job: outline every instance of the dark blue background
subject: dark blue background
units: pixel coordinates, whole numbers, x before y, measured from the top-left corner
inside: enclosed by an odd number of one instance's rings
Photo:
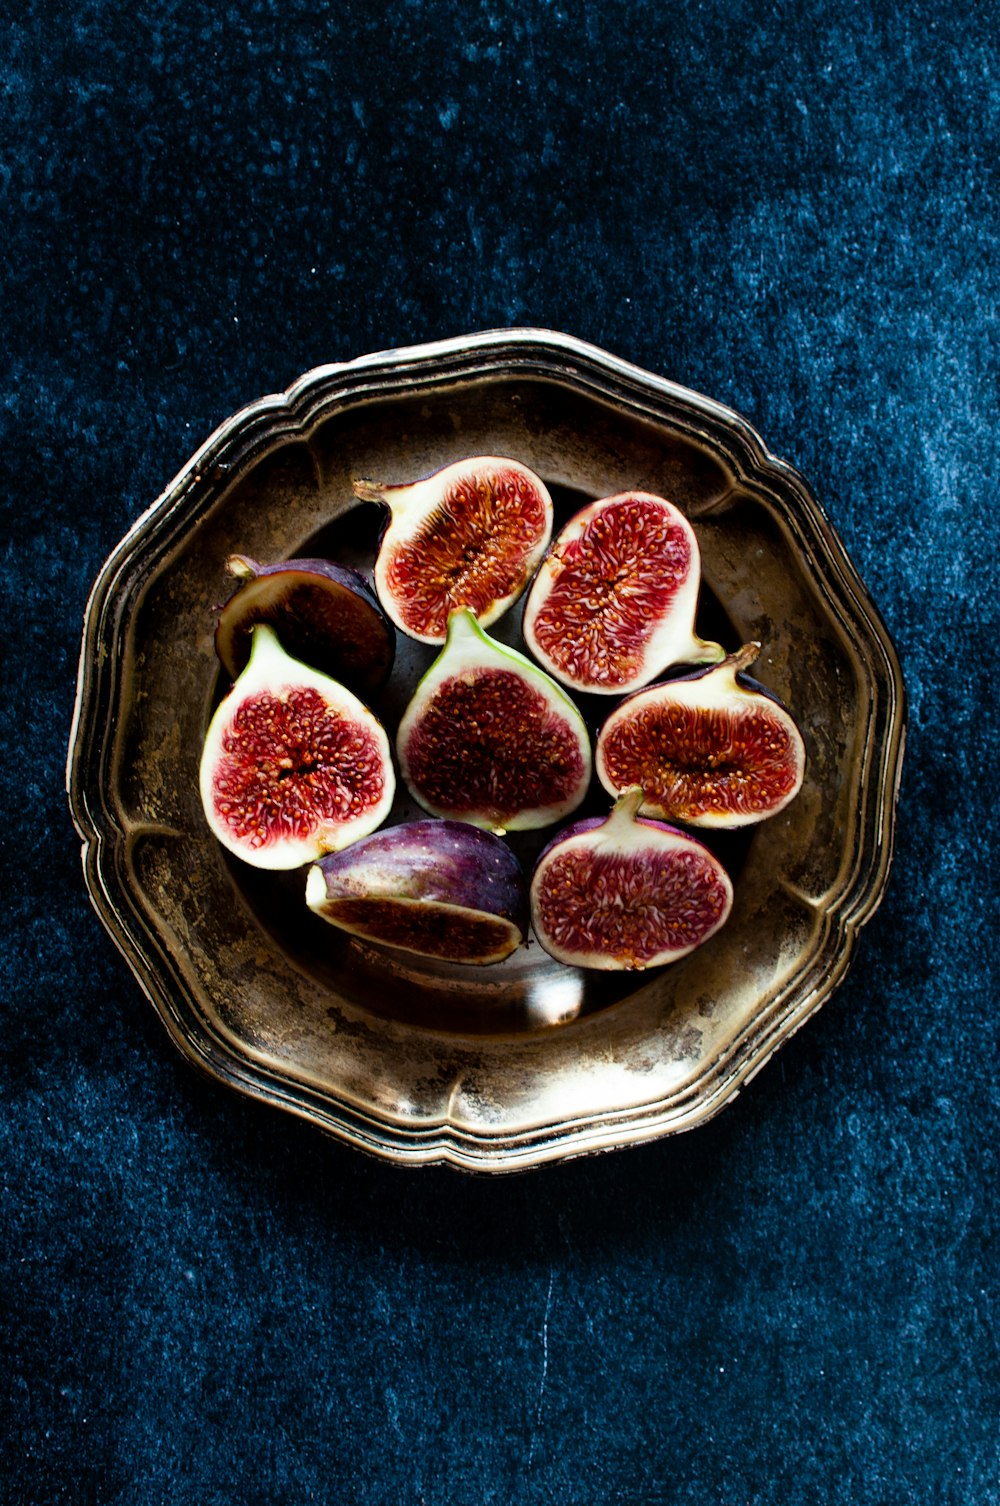
[[[4,1502],[459,1506],[506,1502],[638,1506],[1000,1502],[998,1449],[996,960],[997,598],[998,30],[992,3],[915,4],[448,0],[409,3],[167,0],[26,0],[0,45],[4,545],[6,926],[3,939],[2,1398],[9,1456]],[[890,626],[907,672],[911,711],[896,867],[843,988],[718,1120],[687,1137],[506,1180],[387,1168],[197,1078],[177,1056],[87,902],[62,785],[83,606],[107,552],[219,421],[316,363],[512,322],[564,329],[732,405],[812,481]]]

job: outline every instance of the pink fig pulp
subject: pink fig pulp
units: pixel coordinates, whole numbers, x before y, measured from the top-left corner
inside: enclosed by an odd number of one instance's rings
[[[530,887],[532,923],[540,944],[557,960],[577,967],[600,970],[639,970],[677,961],[707,941],[727,921],[733,902],[732,883],[719,861],[698,840],[665,824],[636,818],[642,792],[634,787],[620,797],[608,818],[578,822],[553,840],[538,859]]]

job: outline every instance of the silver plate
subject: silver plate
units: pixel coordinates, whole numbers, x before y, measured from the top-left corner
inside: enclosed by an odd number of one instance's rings
[[[320,368],[238,413],[218,429],[120,543],[96,580],[85,621],[67,784],[93,903],[180,1050],[211,1075],[390,1160],[504,1171],[650,1139],[700,1124],[722,1107],[842,980],[860,928],[881,899],[889,867],[904,734],[904,685],[891,640],[835,532],[800,475],[770,455],[755,431],[733,411],[565,335],[531,329],[495,331]],[[754,673],[790,706],[804,733],[809,761],[806,784],[792,805],[748,836],[720,837],[718,850],[735,875],[736,905],[727,927],[685,961],[647,974],[586,974],[554,963],[533,943],[500,966],[483,970],[407,962],[347,938],[304,911],[301,875],[260,875],[227,858],[205,828],[196,778],[204,729],[221,685],[213,651],[213,607],[226,593],[222,562],[234,551],[265,559],[324,552],[370,569],[379,511],[352,498],[353,475],[402,482],[472,453],[511,454],[539,472],[552,488],[561,516],[594,497],[638,487],[671,497],[692,519],[702,548],[704,585],[699,627],[731,648],[755,638],[765,645]],[[391,729],[431,651],[407,644],[379,710]],[[530,864],[533,839],[520,838],[521,856]],[[391,820],[415,814],[401,798]],[[519,611],[504,620],[515,642]]]

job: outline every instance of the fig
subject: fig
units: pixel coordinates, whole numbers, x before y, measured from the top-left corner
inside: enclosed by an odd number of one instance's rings
[[[700,550],[691,524],[671,502],[646,492],[632,491],[598,500],[578,512],[560,532],[531,585],[524,610],[523,633],[530,651],[551,674],[573,690],[618,696],[647,683],[673,664],[718,662],[724,649],[697,636],[693,628],[700,586]]]
[[[469,608],[450,614],[446,644],[417,687],[400,723],[396,747],[403,779],[417,802],[431,814],[459,819],[497,832],[537,828],[556,822],[576,808],[585,796],[592,769],[590,742],[582,717],[565,692],[521,653],[495,642],[482,628]]]
[[[214,640],[219,658],[230,677],[235,679],[249,662],[251,628],[261,621],[274,627],[288,654],[336,679],[364,697],[373,693],[386,683],[395,657],[395,631],[363,575],[352,569],[321,559],[293,559],[264,566],[242,555],[230,556],[226,570],[241,582],[220,611]]]
[[[404,824],[377,833],[319,861],[307,871],[306,903],[327,921],[349,933],[388,946],[450,962],[484,965],[502,961],[527,938],[527,887],[517,859],[499,838],[459,821],[424,820]]]
[[[580,821],[556,837],[543,851],[534,870],[530,888],[531,918],[540,945],[558,961],[583,968],[603,970],[639,970],[676,961],[702,944],[724,924],[732,910],[733,888],[725,869],[699,840],[663,823],[636,818],[643,792],[634,786],[620,796],[608,817]]]
[[[778,700],[742,672],[760,653],[760,643],[749,643],[717,665],[684,678],[647,687],[626,699],[606,720],[598,735],[596,765],[601,784],[612,794],[637,783],[643,790],[643,813],[700,827],[735,828],[758,822],[780,811],[797,793],[804,777],[805,753],[802,738],[790,714]]]
[[[252,628],[250,661],[212,717],[205,740],[200,769],[200,792],[208,825],[223,845],[248,863],[262,869],[291,869],[369,834],[386,818],[392,802],[395,784],[388,738],[374,715],[343,685],[287,655],[272,628],[263,623]]]
[[[359,498],[385,504],[390,518],[381,538],[374,569],[375,588],[386,611],[399,628],[418,641],[439,645],[445,639],[449,615],[456,609],[469,608],[484,625],[490,625],[522,593],[551,540],[552,501],[543,481],[523,464],[506,458],[488,456],[464,459],[406,486],[356,480],[352,488]]]

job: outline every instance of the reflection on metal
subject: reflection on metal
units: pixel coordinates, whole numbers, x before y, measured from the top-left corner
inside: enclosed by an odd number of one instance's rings
[[[563,334],[507,329],[322,368],[236,414],[209,439],[115,550],[94,586],[85,623],[67,783],[92,900],[174,1040],[191,1061],[236,1088],[304,1117],[350,1143],[393,1160],[503,1171],[649,1139],[699,1124],[717,1111],[839,984],[852,958],[858,930],[880,901],[889,869],[904,726],[903,679],[889,638],[837,535],[799,474],[770,455],[749,424],[728,409]],[[791,806],[750,834],[717,839],[737,891],[732,919],[705,947],[674,967],[637,974],[582,974],[554,963],[534,943],[495,968],[448,968],[353,943],[305,911],[301,874],[261,875],[226,857],[205,828],[196,787],[201,742],[220,683],[212,646],[212,608],[224,590],[223,561],[234,552],[264,559],[319,553],[371,571],[380,509],[353,498],[353,476],[406,479],[471,453],[511,454],[542,474],[558,503],[557,524],[585,501],[634,486],[670,497],[695,521],[705,570],[698,630],[732,648],[754,639],[764,645],[754,673],[790,706],[807,742],[807,781]],[[376,707],[391,732],[433,651],[408,642]],[[527,868],[551,832],[511,840]],[[497,636],[519,643],[519,609],[497,623]],[[390,820],[415,816],[401,795]],[[599,790],[581,814],[607,810]]]

